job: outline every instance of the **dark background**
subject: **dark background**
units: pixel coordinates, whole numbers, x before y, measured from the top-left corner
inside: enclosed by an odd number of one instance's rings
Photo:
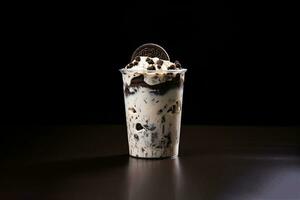
[[[299,128],[289,128],[276,126],[300,125],[299,92],[299,46],[297,42],[299,21],[296,16],[299,12],[298,6],[283,2],[251,1],[196,1],[192,3],[187,0],[182,3],[155,1],[120,2],[111,0],[102,4],[81,3],[27,2],[21,3],[13,2],[8,6],[1,6],[1,35],[1,106],[2,124],[0,130],[0,196],[25,199],[64,198],[71,195],[77,199],[82,196],[86,199],[96,196],[123,196],[129,192],[142,195],[145,188],[155,195],[159,192],[163,196],[170,193],[188,199],[194,195],[206,196],[210,199],[242,196],[253,197],[297,197],[296,189],[299,165]],[[132,53],[140,44],[152,42],[162,45],[169,53],[172,60],[178,60],[187,68],[183,106],[183,128],[180,147],[180,158],[148,163],[129,160],[127,154],[126,129],[121,75],[118,70],[129,62]],[[189,124],[204,125],[241,125],[262,126],[261,128],[249,127],[185,126]],[[123,124],[120,126],[77,126],[86,124]],[[155,183],[165,181],[169,183],[155,187]],[[277,125],[268,128],[263,125]],[[142,181],[141,187],[136,187]]]
[[[132,53],[139,45],[149,42],[160,44],[168,51],[172,61],[178,60],[187,68],[184,97],[183,124],[263,125],[299,125],[299,89],[297,67],[293,62],[298,55],[293,51],[295,30],[293,6],[263,2],[226,2],[218,0],[193,3],[187,1],[183,3],[169,2],[129,2],[123,3],[112,1],[101,4],[39,4],[13,5],[4,20],[7,26],[5,40],[8,44],[5,54],[9,61],[5,64],[7,72],[3,72],[3,97],[7,101],[4,105],[6,124],[14,126],[25,126],[72,124],[125,124],[121,75],[118,70],[128,63]]]

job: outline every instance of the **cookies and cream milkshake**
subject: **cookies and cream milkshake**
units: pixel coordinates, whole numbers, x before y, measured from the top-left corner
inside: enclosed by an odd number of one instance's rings
[[[183,69],[178,61],[174,62],[170,62],[167,54],[160,46],[153,44],[146,44],[138,48],[135,52],[131,62],[124,68],[120,70],[122,74],[123,80],[124,95],[126,115],[129,151],[130,156],[145,158],[160,158],[178,156],[180,133],[183,89],[184,75],[186,69]]]

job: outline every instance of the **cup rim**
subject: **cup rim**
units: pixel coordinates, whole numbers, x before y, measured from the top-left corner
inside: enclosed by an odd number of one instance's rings
[[[133,72],[148,73],[175,73],[173,72],[182,73],[188,71],[186,70],[188,69],[184,68],[177,70],[179,69],[173,70],[152,70],[142,69],[144,70],[138,69],[130,69],[122,68],[118,70],[121,72]]]

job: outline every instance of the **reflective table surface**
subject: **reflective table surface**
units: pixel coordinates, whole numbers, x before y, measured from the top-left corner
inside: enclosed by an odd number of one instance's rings
[[[1,161],[0,172],[0,199],[86,199],[153,199],[157,200],[162,199],[246,200],[267,200],[271,199],[294,200],[300,199],[300,163],[299,150],[300,142],[298,138],[300,127],[248,127],[226,126],[183,126],[180,144],[180,154],[177,158],[150,160],[132,158],[128,156],[127,149],[126,129],[122,126],[112,125],[91,125],[89,126],[58,126],[21,129],[28,138],[24,136],[22,144],[18,143],[11,143],[8,151]]]

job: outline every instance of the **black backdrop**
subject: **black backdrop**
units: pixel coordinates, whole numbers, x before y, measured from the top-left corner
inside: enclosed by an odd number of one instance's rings
[[[74,124],[105,123],[125,124],[121,76],[117,70],[127,64],[135,48],[144,43],[153,42],[162,45],[169,53],[172,60],[178,60],[187,68],[183,109],[183,124],[203,124],[280,125],[299,124],[298,75],[295,70],[296,65],[289,62],[296,54],[290,49],[294,25],[290,24],[289,11],[279,5],[259,2],[226,2],[219,0],[195,3],[156,2],[131,2],[121,3],[114,1],[101,5],[71,3],[67,4],[23,5],[15,5],[6,20],[8,26],[7,33],[8,72],[3,74],[8,80],[4,85],[7,113],[5,118],[14,125]]]

